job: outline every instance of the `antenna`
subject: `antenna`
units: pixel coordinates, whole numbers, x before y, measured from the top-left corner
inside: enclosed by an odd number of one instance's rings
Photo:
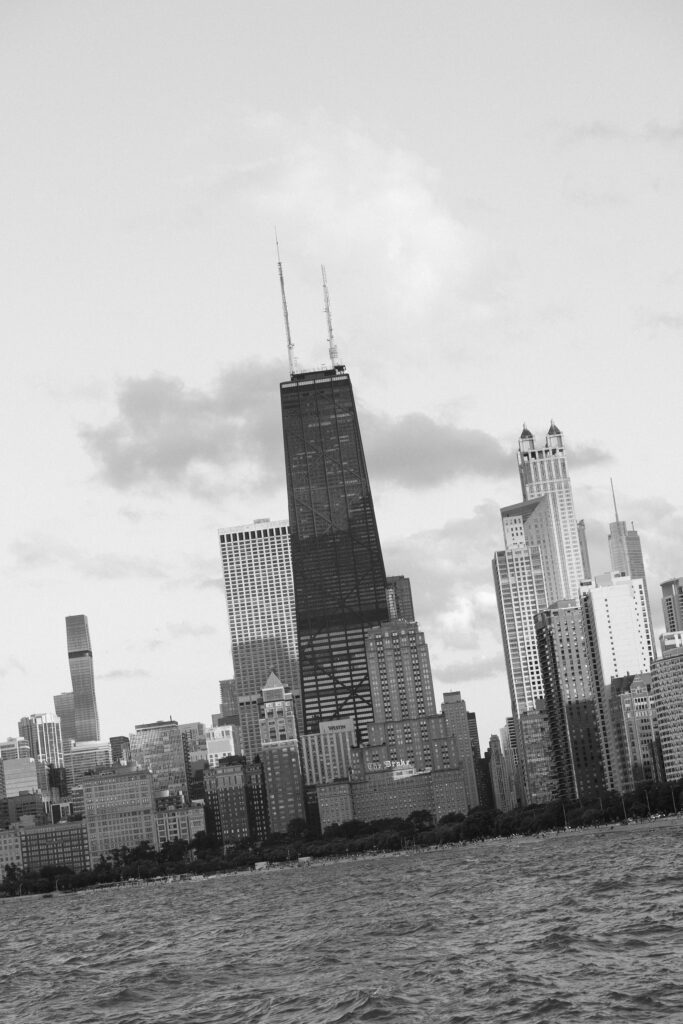
[[[610,478],[610,483],[612,492],[615,514],[615,522],[619,522],[617,507],[613,482],[612,478]]]
[[[334,339],[330,306],[329,295],[325,267],[321,265],[324,298],[325,302],[325,310],[328,328],[328,337],[329,355],[332,369],[338,364],[338,353],[336,343]]]
[[[279,244],[276,229],[275,236],[277,256],[278,270],[281,290],[283,313],[287,343],[290,378],[294,373],[294,357],[293,353],[294,347],[291,336],[284,282],[282,264],[280,257]]]

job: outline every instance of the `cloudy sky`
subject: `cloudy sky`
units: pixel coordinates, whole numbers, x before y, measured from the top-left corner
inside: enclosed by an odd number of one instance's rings
[[[656,615],[660,580],[683,573],[683,484],[678,459],[683,330],[683,7],[677,0],[537,2],[358,0],[56,3],[0,2],[0,265],[2,275],[0,406],[4,489],[1,538],[0,735],[14,734],[19,716],[52,709],[51,695],[69,687],[64,616],[84,612],[90,619],[103,735],[127,733],[135,723],[165,717],[208,721],[218,705],[218,681],[231,671],[217,532],[256,517],[286,516],[278,387],[288,369],[273,242],[279,233],[296,354],[302,367],[321,365],[327,353],[319,264],[326,264],[336,336],[356,392],[387,570],[411,576],[416,610],[430,645],[437,692],[458,687],[478,717],[483,743],[510,711],[489,560],[502,541],[498,508],[521,498],[514,450],[523,421],[542,439],[552,417],[565,432],[578,516],[587,520],[594,572],[608,568],[606,541],[612,475],[622,515],[641,531]]]

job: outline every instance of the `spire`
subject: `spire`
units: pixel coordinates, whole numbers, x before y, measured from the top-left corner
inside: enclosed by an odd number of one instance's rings
[[[614,487],[612,478],[610,478],[610,482],[612,493],[614,507],[615,515],[615,522],[620,522],[618,514]]]
[[[328,342],[330,362],[333,369],[338,363],[338,355],[336,343],[334,339],[330,306],[329,295],[325,267],[321,265],[322,278],[325,307],[328,329]]]
[[[555,422],[551,418],[550,426],[548,432],[548,436],[555,435],[561,435],[561,430],[556,426]]]
[[[282,266],[280,258],[279,244],[276,230],[275,236],[279,278],[282,298],[283,314],[287,342],[290,378],[294,373],[294,346],[291,337],[286,298]]]
[[[524,422],[523,424],[523,429],[520,437],[525,439],[532,438],[533,440],[533,435]]]

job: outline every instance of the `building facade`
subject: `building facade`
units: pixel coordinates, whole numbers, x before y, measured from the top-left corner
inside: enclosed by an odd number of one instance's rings
[[[289,527],[287,522],[261,519],[249,524],[230,528],[219,533],[223,572],[230,629],[234,679],[232,687],[221,684],[221,715],[234,712],[236,700],[243,753],[250,760],[260,751],[259,710],[262,685],[272,670],[293,694],[300,722],[300,686]]]
[[[342,365],[323,370],[291,374],[291,379],[280,385],[302,696],[304,732],[308,732],[320,721],[353,717],[359,737],[364,740],[373,712],[366,648],[367,631],[388,619],[385,570],[351,382]]]
[[[80,741],[95,741],[100,739],[99,722],[95,690],[92,650],[87,616],[83,615],[66,616],[67,647],[73,695],[75,740]]]
[[[181,803],[187,803],[189,799],[184,747],[181,733],[178,723],[170,720],[136,725],[135,730],[130,736],[131,759],[139,766],[148,770],[152,776],[156,795],[162,796],[167,794]]]

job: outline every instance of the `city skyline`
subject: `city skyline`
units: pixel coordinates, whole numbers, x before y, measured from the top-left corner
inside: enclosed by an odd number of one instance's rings
[[[336,10],[333,47],[324,3],[297,18],[244,5],[197,4],[190,34],[182,7],[147,5],[124,20],[114,8],[12,9],[3,26],[0,110],[11,158],[2,170],[5,367],[2,380],[6,479],[12,483],[3,533],[2,602],[9,628],[0,663],[7,733],[23,715],[50,711],[52,697],[70,686],[63,650],[63,615],[85,608],[93,635],[102,736],[128,732],[133,721],[207,718],[216,703],[216,681],[231,676],[215,534],[222,524],[287,515],[277,388],[287,369],[272,236],[277,223],[287,275],[292,334],[302,367],[323,363],[325,326],[317,266],[326,262],[338,345],[353,377],[386,568],[411,578],[418,621],[428,640],[437,695],[458,689],[478,716],[482,738],[501,727],[509,703],[488,559],[499,543],[499,509],[515,490],[514,445],[523,421],[540,433],[553,417],[566,433],[577,516],[586,520],[594,573],[607,571],[612,476],[625,523],[635,522],[646,563],[656,633],[660,632],[659,583],[683,574],[680,537],[683,487],[672,472],[665,437],[674,432],[681,328],[679,239],[683,192],[679,171],[681,69],[677,45],[683,14],[676,4],[599,5],[577,17],[573,5],[435,5],[425,12],[420,45],[406,7]],[[448,101],[446,121],[434,96]]]

